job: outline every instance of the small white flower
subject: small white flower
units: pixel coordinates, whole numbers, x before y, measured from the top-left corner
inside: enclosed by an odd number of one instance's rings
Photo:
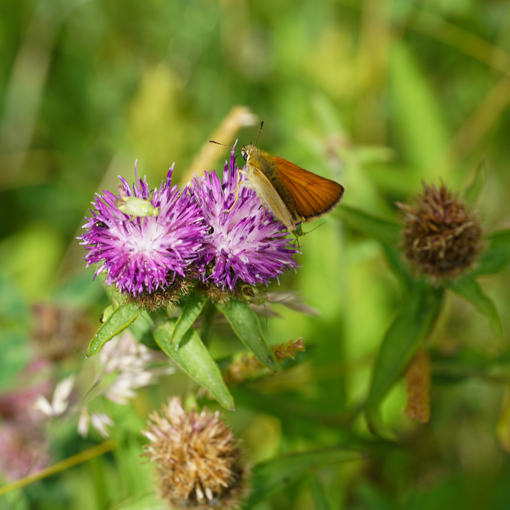
[[[113,426],[113,421],[107,414],[103,413],[97,413],[93,412],[91,415],[91,421],[92,425],[98,432],[101,435],[105,438],[109,438],[109,433],[106,426]]]
[[[53,414],[53,410],[51,405],[45,397],[41,395],[36,400],[33,406],[34,408],[39,410],[45,414],[47,416],[52,416]]]
[[[85,407],[81,409],[78,425],[78,433],[83,437],[87,437],[88,433],[89,423],[90,419],[88,411],[86,407]]]
[[[63,414],[67,409],[69,405],[69,397],[73,388],[75,377],[71,376],[57,384],[53,394],[52,403],[50,404],[48,400],[43,396],[39,396],[34,404],[34,407],[42,411],[46,416],[58,416]]]
[[[135,392],[132,388],[133,386],[129,376],[124,373],[120,373],[116,379],[106,390],[104,394],[105,398],[113,402],[121,405],[125,405],[131,399],[135,396]]]
[[[124,405],[135,396],[136,389],[148,386],[156,382],[159,376],[170,374],[174,372],[174,368],[169,366],[165,367],[150,367],[155,362],[160,361],[155,353],[142,344],[141,345],[130,332],[126,331],[121,335],[106,344],[100,354],[100,360],[105,374],[111,374],[116,372],[116,378],[104,391],[104,395],[107,399],[120,405]]]

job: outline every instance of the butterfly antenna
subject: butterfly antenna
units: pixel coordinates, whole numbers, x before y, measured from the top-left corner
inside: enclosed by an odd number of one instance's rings
[[[303,232],[300,234],[299,235],[294,232],[293,231],[293,235],[294,235],[297,248],[300,249],[299,237],[302,237],[312,233],[312,232],[326,224],[324,222],[322,223],[313,229],[307,232]]]
[[[209,142],[215,144],[226,147],[236,150],[240,150],[241,149],[231,146],[227,146],[229,145],[224,144],[211,140],[209,140]]]
[[[255,144],[255,146],[257,146],[260,135],[264,124],[264,121],[262,121],[260,125],[259,131]]]
[[[325,226],[325,222],[324,222],[320,224],[313,229],[309,231],[304,233],[303,235],[307,235],[311,233],[315,230],[323,226],[324,224]]]

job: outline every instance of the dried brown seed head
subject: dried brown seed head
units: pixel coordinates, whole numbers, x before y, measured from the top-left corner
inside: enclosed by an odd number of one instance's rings
[[[155,412],[149,416],[148,430],[143,432],[150,441],[145,448],[145,455],[157,465],[159,496],[176,508],[192,508],[198,510],[217,508],[232,510],[239,508],[249,492],[246,483],[247,469],[243,464],[239,442],[217,412],[213,414],[205,408],[199,414],[195,409],[185,411],[179,398],[173,398],[167,405],[163,405],[161,413]]]
[[[473,265],[481,249],[482,228],[474,212],[463,202],[449,191],[444,184],[439,189],[434,185],[428,186],[423,182],[423,192],[417,195],[415,205],[397,204],[404,213],[403,220],[403,245],[406,257],[418,272],[436,281],[455,278],[469,270]]]

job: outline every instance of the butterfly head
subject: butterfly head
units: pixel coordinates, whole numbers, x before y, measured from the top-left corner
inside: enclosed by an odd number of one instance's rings
[[[241,155],[246,162],[254,146],[251,144],[247,144],[249,145],[244,145],[241,149]]]

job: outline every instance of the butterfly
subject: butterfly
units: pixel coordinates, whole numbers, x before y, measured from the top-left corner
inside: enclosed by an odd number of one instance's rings
[[[245,173],[247,180],[241,183],[246,186],[255,190],[263,206],[268,208],[285,226],[287,230],[298,236],[303,235],[301,224],[314,220],[332,211],[340,202],[344,194],[344,187],[336,182],[308,171],[280,157],[273,156],[257,147],[258,137],[256,143],[246,145],[241,148],[241,155],[246,162]],[[259,132],[259,137],[263,126],[262,121]]]

